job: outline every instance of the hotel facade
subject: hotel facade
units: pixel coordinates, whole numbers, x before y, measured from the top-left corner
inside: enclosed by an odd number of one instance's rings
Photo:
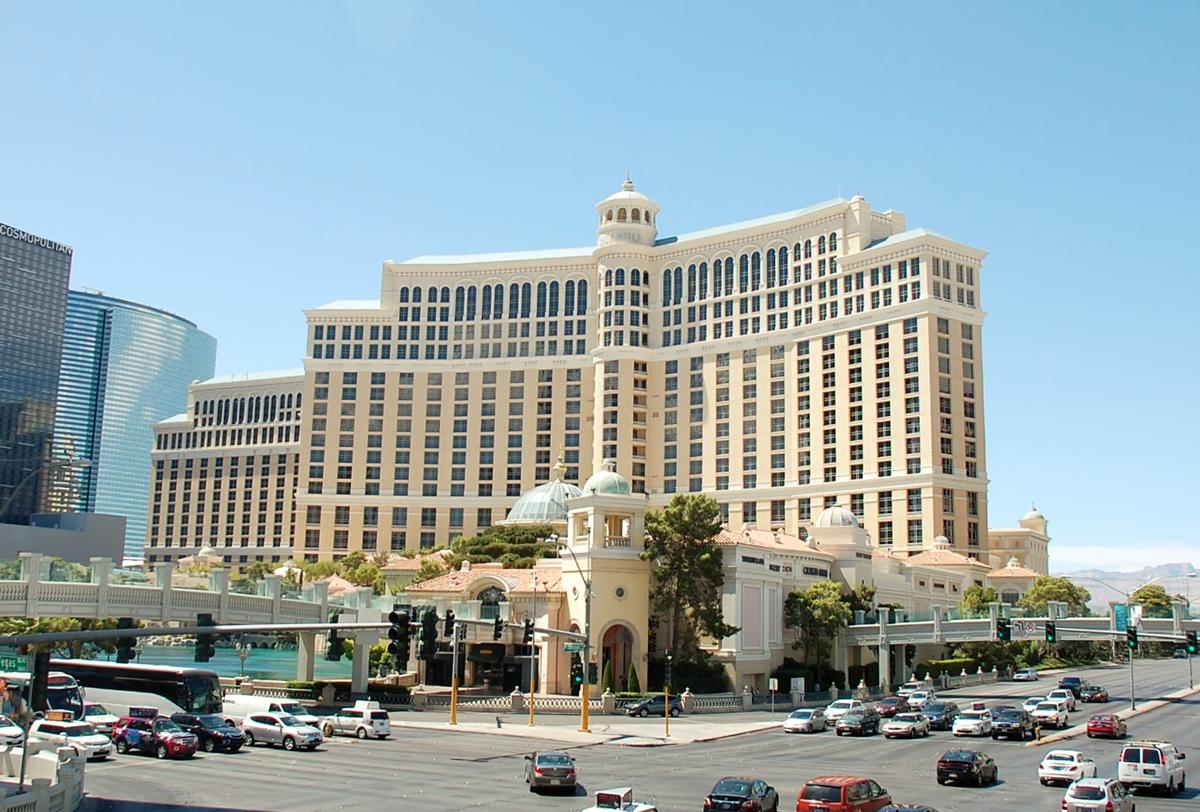
[[[717,499],[728,526],[803,536],[826,507],[839,506],[854,514],[873,545],[898,555],[917,554],[944,535],[946,548],[979,559],[987,552],[987,495],[982,368],[981,266],[984,252],[908,224],[899,211],[875,211],[862,196],[674,237],[658,236],[659,206],[628,183],[596,206],[597,243],[589,247],[463,256],[429,256],[384,264],[379,300],[334,302],[308,311],[303,375],[280,383],[294,396],[297,433],[268,453],[295,459],[294,520],[265,536],[291,536],[273,549],[249,550],[249,560],[329,559],[360,549],[369,554],[437,547],[501,521],[521,494],[552,479],[552,468],[561,457],[565,482],[578,486],[610,460],[651,509],[678,493],[703,492]],[[224,447],[234,435],[194,386],[188,414],[156,427],[156,462],[202,454],[247,456]],[[239,564],[247,550],[226,550],[227,525],[166,533],[166,503],[151,499],[149,561],[195,552],[197,538]],[[255,547],[257,528],[244,537],[236,527],[231,547]]]

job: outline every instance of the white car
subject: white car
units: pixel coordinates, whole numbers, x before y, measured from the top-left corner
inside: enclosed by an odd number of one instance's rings
[[[381,709],[378,702],[359,700],[353,707],[343,708],[340,712],[323,718],[319,726],[325,738],[331,738],[336,734],[353,735],[360,739],[372,737],[385,740],[391,733],[390,718],[387,712]]]
[[[923,689],[912,692],[907,698],[908,703],[910,708],[917,710],[922,708],[936,698],[936,694],[931,690]]]
[[[22,744],[25,739],[25,730],[7,717],[0,715],[0,744],[12,746]]]
[[[111,713],[101,704],[89,702],[84,702],[83,720],[93,725],[99,733],[110,736],[114,727],[119,721],[119,717]]]
[[[907,699],[913,692],[932,689],[931,684],[923,680],[908,681],[897,690],[897,695]]]
[[[1045,697],[1028,697],[1022,704],[1022,709],[1031,714],[1036,709],[1037,705],[1045,701]]]
[[[278,744],[287,750],[304,749],[315,750],[323,741],[321,732],[315,727],[303,723],[291,715],[283,713],[257,713],[247,716],[243,721],[242,726],[246,746],[250,747],[257,743]]]
[[[1015,681],[1037,681],[1039,677],[1037,670],[1032,668],[1023,668],[1014,672],[1012,679]]]
[[[1135,812],[1133,792],[1119,781],[1109,778],[1086,778],[1072,784],[1067,791],[1061,805],[1063,812]]]
[[[59,747],[72,747],[78,755],[82,756],[88,760],[108,758],[112,750],[112,743],[109,737],[98,733],[91,724],[80,721],[63,721],[39,719],[34,722],[29,731],[29,739],[44,741]]]
[[[821,709],[797,709],[790,714],[783,723],[782,728],[785,733],[812,733],[825,730],[827,726],[825,714]]]
[[[596,804],[585,809],[582,812],[606,812],[614,810],[621,812],[658,812],[657,807],[633,800],[633,791],[631,787],[620,788],[596,791]]]
[[[1125,745],[1118,761],[1118,780],[1127,787],[1153,789],[1163,791],[1171,795],[1186,788],[1186,780],[1183,761],[1187,758],[1173,743],[1162,741],[1134,741]]]
[[[1035,707],[1030,716],[1042,727],[1049,727],[1066,728],[1069,721],[1069,714],[1066,704],[1060,701],[1044,700]]]
[[[912,738],[928,736],[930,728],[928,719],[920,713],[898,713],[883,724],[882,731],[885,738],[902,737]]]
[[[1075,711],[1077,707],[1075,694],[1069,689],[1054,689],[1047,694],[1046,699],[1053,701],[1061,701],[1065,702],[1069,711]]]
[[[1038,777],[1041,784],[1046,785],[1059,782],[1070,783],[1085,778],[1093,778],[1097,776],[1097,764],[1091,757],[1078,750],[1051,750],[1044,758],[1038,766]]]
[[[832,703],[824,709],[824,715],[827,722],[834,722],[842,716],[852,710],[863,710],[865,706],[863,702],[859,700],[847,699],[841,699]]]
[[[992,715],[989,710],[963,710],[954,721],[952,727],[952,733],[956,736],[985,736],[990,735],[992,728]]]

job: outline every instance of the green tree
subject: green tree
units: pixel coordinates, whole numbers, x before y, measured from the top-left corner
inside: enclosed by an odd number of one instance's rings
[[[371,560],[365,560],[352,569],[346,567],[343,571],[343,576],[352,583],[359,586],[371,586],[375,595],[382,595],[386,590],[386,580],[379,566]]]
[[[611,659],[606,660],[602,675],[602,679],[601,686],[603,691],[612,691],[614,688],[614,684],[612,663]]]
[[[451,555],[447,557],[447,565],[456,570],[464,559],[474,563],[500,562],[510,568],[532,568],[540,558],[557,558],[557,547],[547,539],[554,533],[554,528],[548,525],[503,525],[490,527],[474,537],[458,536],[450,544]]]
[[[641,688],[637,670],[634,663],[631,662],[629,667],[625,691],[632,693],[641,693]]]
[[[90,572],[87,566],[79,563],[69,562],[59,557],[50,557],[49,562],[49,579],[55,581],[84,582],[90,581]]]
[[[832,650],[833,643],[839,631],[853,616],[850,599],[836,582],[825,581],[814,583],[805,589],[792,591],[785,600],[783,621],[786,628],[795,629],[797,636],[792,648],[804,651],[804,665],[815,659],[818,681],[824,676],[824,670]]]
[[[79,631],[83,630],[116,629],[116,619],[87,619],[67,617],[46,617],[37,619],[19,618],[0,618],[0,635],[33,634]],[[56,656],[74,659],[87,659],[94,658],[98,652],[112,652],[116,650],[115,639],[93,641],[62,641],[35,645],[36,649],[49,651]]]
[[[1091,598],[1089,592],[1066,578],[1057,576],[1039,576],[1028,591],[1018,601],[1017,606],[1023,608],[1032,616],[1045,616],[1049,601],[1060,601],[1068,604],[1068,614],[1075,616],[1085,616],[1089,614],[1087,605]]]
[[[0,562],[0,580],[10,581],[15,580],[19,580],[21,575],[21,560],[12,560]]]
[[[1167,618],[1171,616],[1173,598],[1161,584],[1147,584],[1140,587],[1131,594],[1131,604],[1142,605],[1144,616],[1153,618]]]
[[[959,608],[962,613],[975,615],[986,614],[989,610],[989,604],[1001,601],[997,590],[991,586],[983,586],[974,583],[965,590],[959,604]]]
[[[433,579],[442,576],[448,572],[448,568],[446,564],[440,557],[434,556],[430,556],[422,559],[413,583],[419,583]]]
[[[699,640],[701,635],[719,639],[735,634],[739,629],[724,623],[721,601],[724,578],[722,553],[712,541],[721,529],[719,506],[711,497],[700,494],[679,494],[663,509],[648,512],[646,516],[646,536],[643,557],[652,563],[653,579],[650,597],[653,610],[669,620],[667,646],[678,659],[695,659],[699,653]]]

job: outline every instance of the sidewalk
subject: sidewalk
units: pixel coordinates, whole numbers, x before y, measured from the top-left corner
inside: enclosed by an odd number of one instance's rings
[[[404,714],[402,718],[392,715],[392,729],[404,728],[501,736],[548,741],[573,746],[597,745],[601,744],[642,747],[654,747],[712,741],[780,727],[784,717],[763,714],[758,720],[728,719],[722,721],[720,715],[682,717],[670,719],[670,738],[665,737],[662,720],[636,720],[618,716],[593,716],[589,723],[590,733],[577,731],[577,719],[571,724],[537,724],[533,727],[528,726],[527,717],[511,714],[505,715],[459,714],[459,723],[454,726],[449,725],[444,714],[439,713],[428,721],[412,718],[418,714]]]
[[[1124,721],[1140,715],[1179,701],[1194,694],[1200,693],[1200,688],[1185,688],[1166,695],[1163,699],[1145,701],[1139,704],[1136,709],[1118,711],[1114,714]],[[1079,724],[1050,736],[1045,736],[1039,740],[1025,743],[1025,747],[1035,747],[1067,740],[1087,734],[1086,720],[1083,724]]]

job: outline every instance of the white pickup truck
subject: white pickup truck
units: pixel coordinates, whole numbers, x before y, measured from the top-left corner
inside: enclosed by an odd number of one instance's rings
[[[334,715],[322,717],[318,726],[327,739],[337,734],[357,736],[360,740],[372,737],[385,740],[391,733],[389,713],[381,709],[378,702],[360,700],[352,707],[344,708]]]

